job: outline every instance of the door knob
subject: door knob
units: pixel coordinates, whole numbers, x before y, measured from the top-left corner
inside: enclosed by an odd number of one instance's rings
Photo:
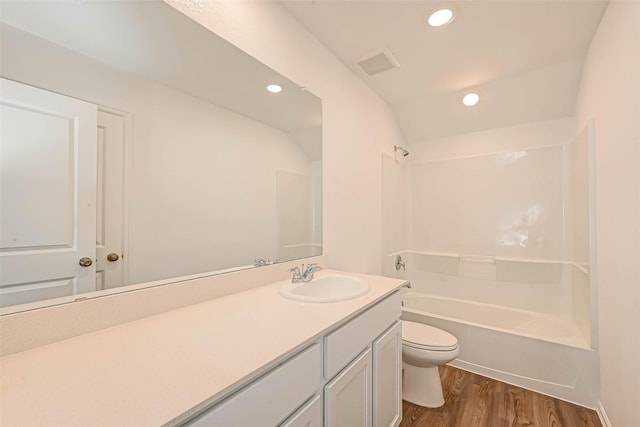
[[[107,260],[110,262],[114,262],[119,260],[119,255],[115,253],[109,253],[107,256]]]
[[[84,257],[79,260],[79,265],[83,267],[88,267],[92,265],[93,261],[91,258],[87,257]]]

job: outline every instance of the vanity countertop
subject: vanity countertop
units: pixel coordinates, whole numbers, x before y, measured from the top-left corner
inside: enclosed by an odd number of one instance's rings
[[[4,357],[0,362],[0,426],[111,426],[122,425],[153,426],[178,424],[221,398],[227,393],[255,378],[326,332],[404,284],[405,280],[350,273],[344,273],[365,279],[372,288],[367,294],[352,300],[334,303],[303,303],[282,298],[277,291],[283,282],[270,284],[197,304]],[[325,270],[317,275],[343,272]]]

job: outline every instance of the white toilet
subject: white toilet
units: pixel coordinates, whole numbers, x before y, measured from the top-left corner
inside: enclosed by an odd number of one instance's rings
[[[440,407],[444,404],[444,400],[438,366],[450,362],[459,355],[459,347],[456,337],[447,332],[425,324],[402,320],[402,346],[403,376],[402,395],[403,399],[417,405],[432,408]]]

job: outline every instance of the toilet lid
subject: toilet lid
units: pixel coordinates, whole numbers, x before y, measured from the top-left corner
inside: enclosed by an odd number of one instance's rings
[[[445,331],[425,324],[408,321],[402,321],[402,335],[403,343],[412,347],[420,348],[429,350],[442,351],[452,350],[458,347],[457,337]]]

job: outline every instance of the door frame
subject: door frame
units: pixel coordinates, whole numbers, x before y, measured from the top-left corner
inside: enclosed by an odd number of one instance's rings
[[[129,262],[130,258],[129,245],[129,229],[130,207],[129,198],[131,185],[132,169],[132,154],[133,150],[132,143],[133,139],[132,126],[133,119],[131,113],[105,106],[99,105],[97,107],[98,112],[102,112],[118,116],[122,118],[124,123],[123,144],[123,181],[122,196],[123,200],[122,217],[122,252],[121,256],[122,268],[122,277],[123,283],[121,287],[111,289],[117,291],[128,285],[129,277]],[[91,293],[96,296],[100,296],[114,292],[107,292],[110,290],[104,290]]]

